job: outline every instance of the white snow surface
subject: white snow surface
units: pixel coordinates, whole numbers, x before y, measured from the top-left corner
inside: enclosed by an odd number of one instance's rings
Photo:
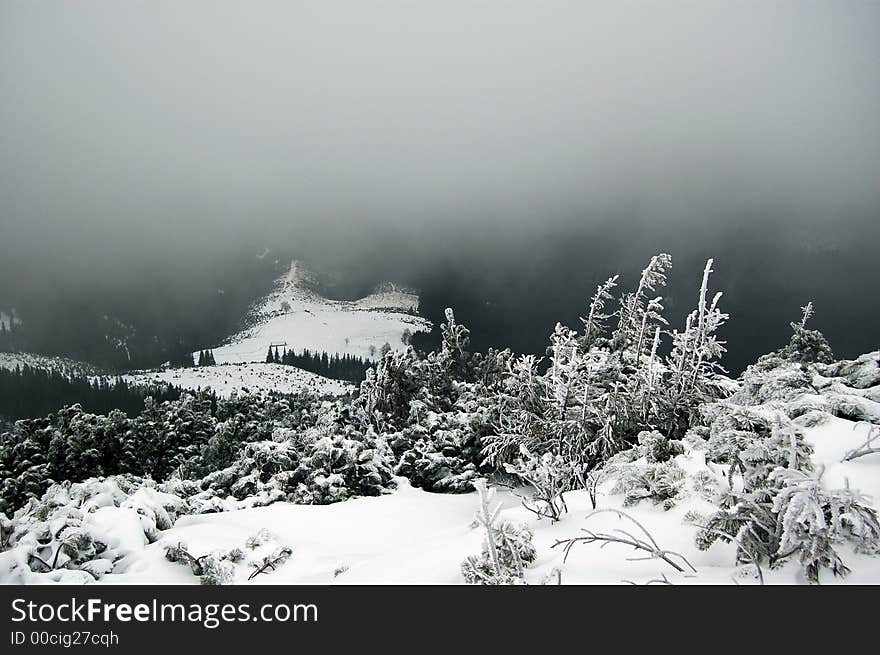
[[[311,275],[299,262],[293,261],[286,275],[279,279],[274,290],[251,309],[245,321],[250,327],[228,339],[223,345],[213,348],[216,363],[263,362],[270,344],[287,343],[287,348],[299,352],[303,350],[353,355],[365,358],[376,358],[369,352],[372,346],[377,353],[386,342],[394,349],[403,348],[402,333],[408,328],[410,332],[431,331],[431,322],[417,315],[419,295],[387,283],[380,286],[375,293],[354,301],[329,300],[311,289]]]
[[[220,364],[213,366],[186,368],[175,368],[138,372],[122,376],[129,384],[144,385],[167,383],[191,390],[210,388],[220,396],[228,396],[234,391],[276,391],[284,393],[293,393],[303,390],[310,390],[320,395],[340,395],[354,390],[354,386],[343,381],[331,379],[288,365],[260,363],[248,364]]]
[[[155,543],[139,548],[117,563],[113,573],[102,578],[100,584],[199,584],[187,567],[165,561],[163,545],[183,542],[195,556],[217,550],[238,547],[264,527],[281,543],[293,549],[292,557],[277,569],[248,582],[249,569],[238,567],[235,583],[269,584],[462,584],[460,564],[466,557],[479,553],[483,534],[472,522],[477,503],[477,494],[435,494],[411,487],[406,479],[398,477],[398,489],[384,496],[358,498],[330,505],[297,505],[281,502],[269,506],[221,513],[183,516]],[[607,533],[621,528],[638,534],[639,528],[610,512],[590,516],[591,504],[584,491],[566,493],[569,512],[555,525],[523,508],[512,492],[499,489],[494,501],[502,504],[500,519],[528,525],[533,530],[538,559],[526,569],[526,581],[532,584],[557,581],[557,569],[563,584],[620,584],[626,581],[643,584],[665,578],[673,584],[759,584],[747,567],[734,567],[735,546],[718,542],[707,551],[699,551],[693,542],[697,529],[683,521],[687,510],[709,512],[714,507],[695,494],[668,511],[649,503],[623,508],[623,495],[609,495],[610,483],[599,489],[598,507],[621,509],[640,522],[663,548],[683,554],[698,571],[679,573],[660,559],[632,560],[642,555],[623,545],[575,545],[566,562],[560,547],[552,548],[557,540],[577,536],[584,527]],[[815,448],[814,462],[826,466],[824,481],[829,488],[843,487],[846,480],[875,499],[880,498],[880,454],[842,463],[845,452],[861,443],[865,427],[838,418],[804,431]],[[843,579],[824,573],[822,584],[880,584],[880,558],[855,553],[843,544],[839,550],[853,573]],[[805,584],[796,561],[777,569],[763,571],[767,584]],[[676,460],[689,473],[704,466],[702,451],[691,450]]]

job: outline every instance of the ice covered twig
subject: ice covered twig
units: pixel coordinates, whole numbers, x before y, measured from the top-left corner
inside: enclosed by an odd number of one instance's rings
[[[872,424],[868,424],[868,431],[865,442],[858,447],[847,452],[842,461],[850,461],[869,454],[880,453],[880,426]],[[857,424],[852,428],[855,429],[860,424]]]
[[[590,544],[599,542],[601,548],[614,543],[632,546],[635,550],[648,553],[647,557],[629,558],[632,562],[647,559],[661,559],[678,571],[684,573],[686,565],[693,573],[698,572],[684,556],[676,552],[661,548],[651,534],[636,519],[622,511],[608,508],[594,510],[585,518],[589,519],[596,514],[610,512],[628,520],[637,526],[647,539],[638,537],[627,531],[620,529],[615,529],[613,533],[596,532],[583,528],[584,536],[557,541],[552,547],[563,546],[564,560],[566,561],[573,546],[578,543]]]

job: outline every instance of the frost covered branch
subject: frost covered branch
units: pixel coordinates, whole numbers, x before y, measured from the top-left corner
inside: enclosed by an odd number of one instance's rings
[[[615,528],[614,533],[599,533],[586,529],[582,529],[586,536],[560,540],[553,544],[552,548],[563,546],[564,557],[563,561],[566,561],[573,546],[577,543],[589,544],[599,542],[602,547],[612,543],[627,545],[632,547],[636,550],[648,553],[648,557],[627,558],[631,561],[637,561],[649,559],[662,559],[680,573],[686,572],[682,564],[687,566],[693,573],[698,572],[687,559],[679,553],[661,548],[651,534],[636,519],[622,511],[614,509],[598,509],[590,513],[586,518],[588,519],[599,513],[610,512],[628,520],[637,526],[647,539],[638,537],[627,531]],[[672,558],[677,558],[677,562]]]
[[[868,431],[865,442],[858,447],[847,452],[842,461],[850,461],[863,456],[876,453],[880,453],[880,426],[871,424],[868,424]],[[857,424],[852,428],[855,429],[860,424]]]

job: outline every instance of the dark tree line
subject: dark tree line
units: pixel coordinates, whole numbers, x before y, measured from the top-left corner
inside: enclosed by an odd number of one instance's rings
[[[8,420],[45,416],[67,405],[80,404],[85,410],[96,413],[106,413],[118,408],[131,417],[143,409],[145,397],[151,396],[158,402],[180,398],[181,389],[173,385],[131,386],[122,378],[104,377],[93,379],[81,374],[65,374],[59,371],[24,366],[13,369],[0,369],[0,415]]]
[[[365,378],[366,370],[371,366],[371,362],[362,358],[346,354],[341,356],[335,352],[331,357],[327,352],[315,353],[306,348],[300,353],[290,350],[269,346],[265,362],[289,365],[333,379],[355,382],[360,382]]]

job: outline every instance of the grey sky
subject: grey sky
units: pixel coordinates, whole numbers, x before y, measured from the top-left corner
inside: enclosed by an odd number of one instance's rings
[[[705,221],[711,210],[758,206],[789,208],[803,221],[880,208],[880,2],[821,2],[607,2],[539,0],[327,0],[249,1],[117,0],[78,2],[0,0],[0,255],[14,260],[85,253],[110,267],[200,234],[213,246],[231,245],[244,233],[293,240],[397,225],[460,232],[477,223],[515,226],[568,221],[587,222],[605,210],[624,207],[651,221]]]

